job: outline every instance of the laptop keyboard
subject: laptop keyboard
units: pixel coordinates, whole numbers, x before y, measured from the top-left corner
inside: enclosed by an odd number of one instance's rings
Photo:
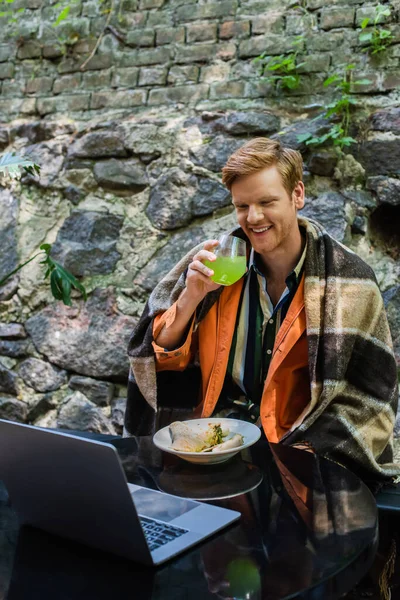
[[[188,530],[157,521],[140,515],[140,520],[150,551],[152,551],[188,532]]]

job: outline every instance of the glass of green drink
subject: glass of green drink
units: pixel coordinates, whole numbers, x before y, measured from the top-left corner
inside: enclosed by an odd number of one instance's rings
[[[247,268],[246,247],[245,241],[232,235],[223,234],[219,240],[219,244],[212,252],[218,257],[213,262],[205,260],[204,264],[209,268],[215,272],[210,278],[216,283],[227,286],[231,285],[240,279],[245,273]]]

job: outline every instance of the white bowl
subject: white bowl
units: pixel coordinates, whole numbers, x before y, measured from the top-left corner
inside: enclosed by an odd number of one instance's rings
[[[251,423],[241,420],[225,418],[205,418],[185,421],[185,424],[190,427],[196,432],[205,431],[209,424],[220,424],[223,430],[229,430],[228,438],[237,433],[242,435],[244,439],[243,445],[230,449],[223,450],[219,452],[187,452],[174,450],[171,446],[172,443],[168,425],[159,431],[153,436],[153,442],[159,449],[177,456],[192,463],[203,464],[212,464],[224,462],[244,449],[254,444],[260,438],[261,432],[258,426]]]

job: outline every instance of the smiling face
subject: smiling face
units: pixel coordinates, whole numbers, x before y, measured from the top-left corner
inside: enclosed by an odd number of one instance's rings
[[[274,252],[291,252],[298,242],[300,234],[297,219],[297,211],[304,206],[304,184],[300,181],[296,185],[294,190],[290,196],[283,184],[282,178],[275,165],[236,179],[231,187],[232,199],[236,212],[238,223],[246,234],[254,250],[267,260]]]

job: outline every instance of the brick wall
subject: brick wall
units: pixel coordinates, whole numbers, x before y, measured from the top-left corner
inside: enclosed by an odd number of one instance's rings
[[[359,41],[362,19],[373,16],[376,2],[367,3],[362,0],[334,0],[329,4],[324,0],[182,0],[117,0],[110,18],[106,3],[95,0],[73,2],[67,19],[54,28],[54,23],[61,10],[49,0],[16,0],[11,9],[25,8],[24,12],[16,14],[14,23],[8,16],[0,17],[0,119],[4,121],[20,116],[31,117],[66,114],[85,119],[107,112],[119,113],[136,112],[173,104],[199,108],[243,108],[268,106],[298,112],[312,104],[323,106],[331,89],[322,86],[326,75],[349,63],[356,63],[356,75],[367,76],[371,83],[358,91],[361,95],[384,96],[383,103],[390,102],[400,83],[400,2],[391,1],[392,13],[385,24],[395,37],[389,49],[373,58],[364,51]],[[254,58],[263,52],[270,56],[290,52],[297,35],[304,35],[301,54],[301,84],[297,90],[285,94],[279,93],[261,77]],[[103,36],[96,52],[82,69],[102,32]]]

